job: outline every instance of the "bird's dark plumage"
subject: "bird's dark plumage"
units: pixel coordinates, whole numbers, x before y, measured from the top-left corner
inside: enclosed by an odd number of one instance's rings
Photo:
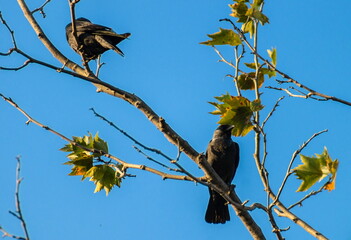
[[[212,139],[209,144],[207,148],[206,155],[208,162],[216,172],[223,180],[223,181],[229,185],[232,181],[235,175],[239,162],[239,145],[231,140],[231,131],[234,126],[226,125],[220,125],[215,131]],[[211,223],[224,223],[230,220],[229,210],[226,204],[226,200],[221,197],[220,194],[209,188],[210,197],[205,217],[206,222]]]
[[[118,34],[114,32],[111,28],[91,23],[88,19],[84,18],[77,18],[75,22],[77,34],[77,40],[79,44],[76,42],[72,33],[72,23],[69,23],[66,27],[66,38],[69,44],[74,51],[78,53],[82,53],[87,60],[97,59],[96,58],[103,53],[108,50],[113,50],[124,57],[123,53],[116,45],[131,35],[130,33]]]

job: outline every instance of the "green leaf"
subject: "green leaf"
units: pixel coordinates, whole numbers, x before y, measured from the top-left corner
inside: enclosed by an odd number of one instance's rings
[[[274,76],[276,76],[276,71],[268,69],[269,68],[261,68],[260,71],[262,74],[267,75],[268,75],[269,79],[270,78]]]
[[[260,21],[260,22],[263,26],[265,23],[269,23],[269,21],[268,17],[263,14],[259,9],[257,6],[253,5],[252,7],[247,10],[246,15],[247,16],[248,16],[257,20]]]
[[[269,56],[272,60],[273,61],[271,61],[274,66],[276,66],[277,62],[277,53],[276,48],[271,49],[273,50],[268,49],[267,51]]]
[[[244,63],[247,67],[252,69],[256,69],[256,63]],[[260,65],[261,64],[258,64],[258,68]]]
[[[97,150],[101,150],[104,153],[108,153],[108,147],[107,142],[106,142],[100,138],[99,137],[97,132],[93,140],[93,148]],[[94,156],[98,157],[102,155],[103,154],[98,153],[94,153]]]
[[[323,180],[326,176],[330,176],[328,182],[323,187],[328,190],[332,190],[335,188],[335,184],[336,174],[338,166],[338,160],[333,161],[330,157],[326,148],[325,147],[322,155],[316,154],[316,157],[308,157],[301,154],[300,155],[301,160],[303,164],[300,165],[293,170],[297,177],[297,178],[302,180],[301,184],[297,191],[305,191],[312,187],[317,181]]]
[[[93,167],[87,171],[84,177],[90,177],[89,181],[93,181],[96,186],[94,192],[95,193],[100,191],[104,189],[106,193],[106,195],[108,195],[111,189],[115,186],[116,186],[120,187],[121,179],[116,175],[116,171],[112,168],[110,166],[104,165],[98,165]]]
[[[255,26],[252,20],[249,20],[247,21],[242,25],[241,30],[245,33],[250,33],[250,37],[251,39],[255,31]]]
[[[203,42],[199,43],[201,44],[210,45],[210,46],[219,45],[227,45],[236,46],[241,44],[241,40],[239,35],[237,34],[232,30],[228,29],[224,29],[220,28],[220,31],[216,33],[212,34],[208,34],[209,37],[213,39]]]
[[[212,114],[220,114],[221,118],[217,123],[222,124],[235,125],[231,133],[235,136],[244,136],[252,130],[253,126],[251,122],[251,119],[253,112],[251,109],[251,102],[245,98],[240,96],[236,97],[226,94],[219,97],[215,97],[220,103],[210,103],[217,108]]]
[[[230,16],[235,17],[240,19],[241,18],[245,17],[247,19],[246,13],[248,9],[248,7],[243,0],[242,2],[238,2],[233,4],[229,4],[230,9],[231,7],[232,13],[231,12]]]

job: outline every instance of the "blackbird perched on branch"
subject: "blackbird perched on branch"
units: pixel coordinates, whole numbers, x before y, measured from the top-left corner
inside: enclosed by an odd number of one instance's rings
[[[231,140],[231,131],[234,126],[230,125],[220,125],[215,131],[212,139],[208,145],[206,153],[207,161],[227,185],[231,184],[236,172],[239,162],[239,145]],[[228,208],[227,201],[216,192],[210,188],[209,189],[210,197],[205,217],[205,221],[209,223],[215,223],[213,224],[224,223],[230,220],[229,210]]]
[[[108,27],[91,23],[88,19],[84,18],[79,18],[75,20],[76,31],[77,37],[77,41],[76,41],[72,32],[72,23],[69,23],[66,27],[66,38],[69,44],[74,51],[78,53],[82,53],[84,57],[88,61],[96,58],[103,53],[108,50],[113,50],[122,56],[124,56],[123,52],[119,49],[116,45],[131,35],[130,33],[118,34]]]

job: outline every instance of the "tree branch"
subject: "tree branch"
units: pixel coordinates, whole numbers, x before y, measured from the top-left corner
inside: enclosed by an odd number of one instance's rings
[[[3,234],[3,237],[10,237],[15,239],[24,240],[30,240],[28,231],[27,226],[22,213],[20,198],[20,185],[23,179],[23,178],[20,177],[20,171],[21,167],[20,156],[15,157],[17,161],[16,174],[16,183],[15,198],[16,212],[9,211],[9,213],[18,219],[21,223],[22,229],[24,233],[25,237],[20,237],[9,233],[4,229],[0,226],[0,230]]]
[[[36,8],[36,9],[32,11],[32,15],[33,14],[38,11],[40,12],[40,15],[41,13],[44,19],[46,16],[46,15],[44,11],[44,7],[52,0],[46,0],[43,4],[43,5],[38,8]]]
[[[302,202],[314,195],[315,195],[323,191],[325,187],[325,185],[321,186],[317,191],[312,191],[308,194],[302,198],[302,199],[288,207],[289,210],[298,205],[301,206],[302,206]]]

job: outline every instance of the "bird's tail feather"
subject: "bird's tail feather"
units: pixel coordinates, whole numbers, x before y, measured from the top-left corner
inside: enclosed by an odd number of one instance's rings
[[[222,223],[222,224],[230,220],[228,205],[226,204],[226,200],[221,197],[218,193],[213,191],[214,190],[210,190],[210,197],[205,217],[205,221],[209,223],[213,223],[215,224]]]

